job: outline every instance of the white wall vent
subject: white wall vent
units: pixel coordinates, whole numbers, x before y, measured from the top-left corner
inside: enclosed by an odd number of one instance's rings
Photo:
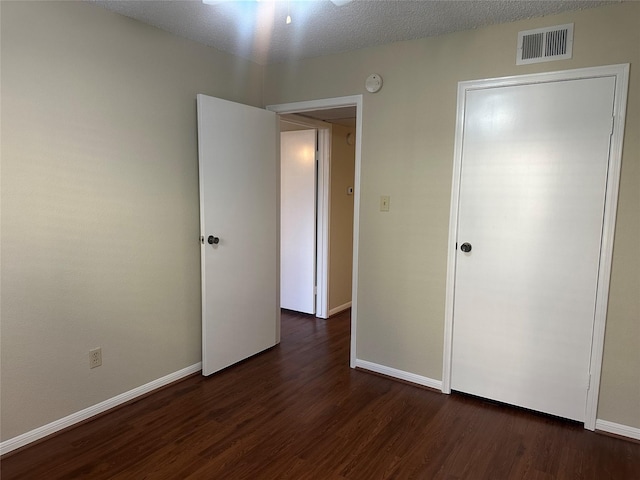
[[[569,59],[572,57],[573,31],[574,23],[561,25],[518,32],[518,43],[516,64],[519,65],[544,62],[565,59]]]

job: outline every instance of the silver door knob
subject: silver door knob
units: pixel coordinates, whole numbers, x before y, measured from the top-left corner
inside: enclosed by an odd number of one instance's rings
[[[208,235],[208,240],[207,240],[210,245],[218,244],[220,240],[219,238],[212,235],[210,235],[209,237]]]
[[[462,244],[460,248],[463,252],[467,253],[471,251],[472,249],[472,245],[469,243],[466,242]]]

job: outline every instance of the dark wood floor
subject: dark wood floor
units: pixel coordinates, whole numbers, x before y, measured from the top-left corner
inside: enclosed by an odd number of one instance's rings
[[[451,479],[640,479],[640,445],[586,431],[580,425],[459,395],[448,396],[349,368],[349,312],[326,321],[285,311],[282,321],[282,343],[273,349],[206,379],[196,375],[136,402],[21,451],[5,456],[0,463],[2,479],[273,479],[376,479],[380,478]]]

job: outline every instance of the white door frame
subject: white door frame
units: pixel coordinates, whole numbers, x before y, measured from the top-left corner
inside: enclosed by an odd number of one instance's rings
[[[290,114],[281,114],[280,121],[316,130],[318,135],[317,141],[318,157],[316,205],[317,222],[316,227],[316,277],[315,282],[316,288],[315,313],[317,317],[325,319],[329,318],[328,307],[329,277],[328,272],[330,244],[329,240],[330,194],[330,161],[332,124],[323,121]]]
[[[359,215],[360,207],[361,151],[362,137],[363,99],[362,95],[347,96],[282,104],[269,105],[265,108],[278,114],[301,113],[306,111],[323,110],[352,106],[356,106],[356,133],[355,156],[354,203],[353,250],[352,296],[351,317],[350,367],[355,369],[356,357],[357,296],[358,274]],[[327,168],[323,173],[326,181],[323,193],[323,202],[326,201],[328,206],[328,197],[329,173]],[[326,260],[328,266],[328,208],[327,209],[326,240],[325,244]]]
[[[609,290],[621,163],[629,71],[629,64],[615,65],[490,79],[467,81],[458,83],[457,112],[449,233],[447,278],[446,283],[446,296],[442,391],[447,394],[451,392],[451,375],[456,259],[456,242],[458,230],[458,221],[465,101],[467,91],[481,89],[603,77],[616,77],[612,131],[610,147],[600,256],[591,353],[590,381],[585,408],[585,428],[591,430],[595,428],[604,343],[604,337]]]

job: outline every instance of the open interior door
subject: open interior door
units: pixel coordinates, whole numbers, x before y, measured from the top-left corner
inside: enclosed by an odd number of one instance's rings
[[[201,240],[203,376],[209,375],[273,346],[279,342],[280,315],[279,310],[279,201],[278,123],[277,115],[272,112],[204,95],[197,95]]]
[[[315,129],[281,132],[281,135],[281,250],[281,308],[315,315],[316,255],[316,199],[317,195],[316,182],[316,139],[317,133]]]

